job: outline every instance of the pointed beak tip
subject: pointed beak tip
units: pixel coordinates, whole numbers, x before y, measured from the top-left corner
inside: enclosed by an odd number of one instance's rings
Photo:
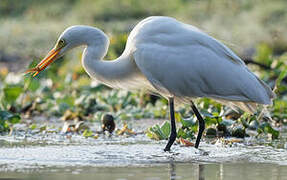
[[[41,71],[38,71],[34,73],[33,76],[34,77],[36,77],[39,73]]]
[[[56,49],[58,50],[52,49],[44,59],[34,68],[29,69],[25,71],[25,74],[31,73],[35,73],[33,75],[34,78],[36,76],[49,65],[55,60],[57,59],[57,55],[58,55],[61,49]]]

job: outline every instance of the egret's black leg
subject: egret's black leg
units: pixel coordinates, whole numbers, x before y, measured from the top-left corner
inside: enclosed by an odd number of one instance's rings
[[[171,131],[169,139],[167,144],[164,150],[165,151],[170,151],[170,147],[171,147],[175,140],[177,135],[176,130],[175,120],[174,111],[174,100],[173,98],[169,98],[170,113],[171,127]]]
[[[195,148],[198,148],[200,141],[201,138],[204,130],[205,128],[205,122],[197,109],[194,103],[191,100],[191,105],[192,109],[196,116],[199,122],[199,128],[198,137],[197,135],[196,141]]]

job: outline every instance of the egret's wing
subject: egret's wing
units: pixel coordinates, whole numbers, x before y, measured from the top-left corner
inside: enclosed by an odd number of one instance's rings
[[[265,104],[271,104],[270,98],[273,94],[269,87],[248,70],[243,61],[229,49],[221,43],[192,26],[181,23],[173,19],[159,18],[135,28],[135,31],[131,33],[128,43],[133,45],[134,49],[133,55],[137,65],[142,72],[155,87],[164,95],[171,95],[182,98],[197,97],[208,97],[216,99],[220,99],[233,101],[254,102]]]

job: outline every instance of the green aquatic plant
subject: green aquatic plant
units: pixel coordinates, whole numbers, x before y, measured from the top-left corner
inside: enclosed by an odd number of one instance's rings
[[[19,123],[21,119],[21,117],[19,115],[8,112],[10,111],[5,111],[0,109],[0,133],[10,131],[12,129],[13,125]]]

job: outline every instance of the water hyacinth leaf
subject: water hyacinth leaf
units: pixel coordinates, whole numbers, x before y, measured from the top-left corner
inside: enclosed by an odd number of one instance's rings
[[[245,117],[241,117],[243,118],[240,118],[241,124],[246,128],[250,127],[249,126],[248,122],[247,122]]]
[[[276,81],[276,87],[278,88],[280,86],[281,82],[287,75],[287,69],[285,69],[282,71],[281,72],[279,76]]]
[[[13,115],[7,111],[0,111],[0,120],[7,120]]]
[[[56,99],[56,102],[58,106],[57,109],[60,114],[58,115],[61,115],[69,109],[71,108],[75,108],[74,107],[75,98],[71,96],[65,96],[64,98],[60,98]]]
[[[279,131],[273,128],[268,122],[266,122],[262,123],[259,127],[259,134],[261,130],[262,131],[266,133],[270,133],[272,135],[272,139],[278,139],[279,135]]]
[[[165,136],[165,137],[169,137],[170,132],[171,130],[171,126],[169,122],[165,121],[161,126],[161,130]]]
[[[214,118],[218,118],[220,116],[219,112],[213,112],[212,115]]]
[[[208,126],[210,126],[214,124],[217,124],[218,121],[217,118],[213,117],[205,117],[204,120],[205,120],[205,124]]]
[[[9,124],[14,124],[19,123],[21,119],[19,115],[15,115],[7,111],[0,111],[0,132],[2,132],[9,131],[10,129]]]
[[[155,109],[153,112],[154,119],[155,118],[162,118],[162,113],[160,109]]]
[[[179,128],[177,132],[177,138],[182,137],[184,138],[185,137],[185,133],[183,129],[181,128]]]
[[[198,130],[198,123],[197,123],[189,129],[191,130],[189,131],[193,132],[197,132]]]
[[[10,104],[15,102],[16,100],[23,91],[23,87],[22,87],[18,85],[8,85],[10,86],[6,86],[3,90],[4,94],[4,100]]]
[[[40,81],[37,79],[30,76],[27,76],[26,74],[24,81],[25,85],[25,89],[27,89],[33,92],[35,92],[40,86]]]
[[[166,136],[163,131],[162,131],[160,126],[157,124],[148,129],[148,131],[147,135],[152,138],[158,140],[163,140],[168,138],[168,135]]]
[[[174,114],[176,122],[181,122],[182,117],[181,117],[180,113],[176,112]]]
[[[131,118],[130,114],[128,114],[124,112],[123,112],[117,117],[121,120],[130,120]]]
[[[15,115],[7,111],[0,111],[0,120],[5,121],[7,121],[11,123],[11,124],[15,124],[20,122],[21,119],[19,115]]]
[[[151,128],[149,128],[146,133],[146,136],[150,138],[150,139],[159,140],[158,136],[153,132],[152,133]]]
[[[160,139],[167,139],[168,138],[168,134],[166,137],[165,133],[164,133],[159,125],[155,125],[155,129],[154,129],[157,134],[159,135]]]
[[[185,119],[181,118],[181,121],[180,121],[182,125],[182,127],[186,128],[191,127],[197,124],[195,118],[191,117],[187,119]]]
[[[133,117],[136,119],[142,119],[144,117],[142,113],[140,112],[136,113],[133,113]]]
[[[19,115],[14,115],[7,120],[12,124],[16,124],[20,122],[21,118]]]
[[[33,130],[37,128],[37,125],[36,124],[32,124],[28,127],[32,130]]]
[[[72,107],[72,105],[73,107],[75,103],[73,102],[75,102],[75,98],[71,96],[66,96],[63,98],[59,98],[56,100],[57,104],[65,103],[66,104]]]
[[[216,113],[220,114],[222,110],[222,105],[218,103],[216,103],[212,105],[215,107],[215,108],[217,112],[213,112]]]
[[[8,122],[0,119],[0,133],[3,132],[9,131],[10,128],[8,123],[6,123]]]
[[[91,130],[85,129],[82,135],[85,137],[89,137],[93,136],[93,132]]]
[[[177,138],[189,139],[187,138],[192,139],[194,137],[193,134],[193,132],[191,130],[187,129],[185,129],[179,128],[177,132]]]

